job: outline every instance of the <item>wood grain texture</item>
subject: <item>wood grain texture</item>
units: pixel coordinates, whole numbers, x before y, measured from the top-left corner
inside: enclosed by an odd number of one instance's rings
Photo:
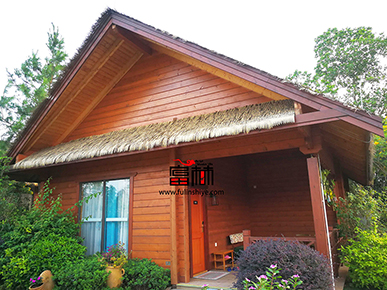
[[[213,252],[233,248],[228,239],[229,235],[241,232],[245,229],[250,229],[254,236],[277,237],[288,237],[315,236],[315,231],[307,167],[306,157],[297,150],[288,150],[267,153],[255,154],[210,160],[214,164],[215,182],[214,188],[225,190],[225,194],[219,197],[219,206],[211,206],[209,197],[207,197],[209,240],[209,255]],[[329,225],[334,226],[336,222],[334,212],[327,207]]]
[[[113,84],[123,76],[118,76],[122,69],[133,57],[137,51],[127,43],[114,37],[108,32],[100,41],[100,43],[89,56],[86,61],[80,68],[69,83],[61,93],[61,97],[57,99],[50,110],[40,124],[38,129],[33,133],[34,137],[29,140],[24,146],[23,152],[38,150],[50,146],[56,143],[66,131],[93,101],[97,95],[109,89],[109,85]]]
[[[323,254],[330,259],[330,246],[328,237],[328,233],[326,215],[324,207],[323,198],[323,193],[321,187],[318,159],[316,158],[308,158],[307,163],[309,182],[314,224],[316,240],[316,250]]]
[[[88,164],[69,166],[59,169],[51,170],[52,179],[51,186],[55,187],[54,196],[61,194],[63,201],[63,207],[67,208],[77,202],[79,195],[79,182],[83,182],[96,180],[128,177],[129,172],[138,174],[129,181],[134,185],[130,193],[132,196],[132,234],[130,246],[133,251],[133,257],[144,258],[152,258],[155,262],[161,266],[166,267],[166,262],[171,260],[171,249],[170,245],[171,239],[171,229],[170,208],[171,200],[169,196],[163,196],[159,194],[158,190],[169,189],[169,168],[168,157],[163,154],[156,153],[152,153],[143,158],[138,158],[134,156],[113,161],[94,162],[93,165]],[[78,213],[76,208],[73,213]],[[105,168],[109,168],[108,172]]]
[[[169,121],[175,118],[180,118],[207,113],[269,101],[269,99],[204,71],[162,54],[156,54],[141,59],[96,107],[82,123],[64,141],[68,141],[91,135],[102,134],[111,131],[154,123]]]

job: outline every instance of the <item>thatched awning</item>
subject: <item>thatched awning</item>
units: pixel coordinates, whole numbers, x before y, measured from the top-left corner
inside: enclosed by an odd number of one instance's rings
[[[218,137],[246,133],[253,130],[262,129],[269,129],[275,126],[295,122],[294,105],[292,100],[281,100],[231,109],[223,111],[195,116],[168,122],[159,123],[136,127],[94,136],[87,137],[60,144],[56,146],[43,149],[31,155],[12,166],[12,169],[26,169],[43,167],[49,165],[63,163],[126,152],[148,150],[156,147],[174,145],[185,142],[191,142]]]

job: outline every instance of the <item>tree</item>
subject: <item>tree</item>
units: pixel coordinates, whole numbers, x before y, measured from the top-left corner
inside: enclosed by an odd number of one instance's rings
[[[372,28],[363,27],[355,28],[348,28],[340,30],[335,28],[330,29],[316,38],[315,51],[317,62],[314,73],[302,72],[297,70],[291,75],[287,79],[295,82],[315,92],[326,94],[345,103],[353,107],[363,109],[367,111],[381,116],[385,116],[387,112],[387,37],[382,33],[377,35],[372,32]]]
[[[385,137],[383,138],[376,135],[374,141],[375,149],[374,160],[373,160],[375,176],[373,188],[379,192],[387,192],[387,134],[387,117],[383,120],[383,125],[384,133]],[[384,202],[387,203],[387,194],[384,194]]]
[[[59,78],[66,61],[67,55],[64,50],[64,40],[59,34],[59,29],[52,24],[52,29],[48,33],[48,41],[46,45],[49,50],[49,56],[46,57],[43,64],[37,52],[32,52],[32,54],[20,67],[12,72],[7,71],[8,75],[8,82],[0,99],[0,124],[3,128],[4,132],[0,144],[0,150],[4,152],[23,127],[35,108],[48,96],[55,82]]]
[[[311,91],[328,95],[354,108],[359,108],[383,117],[387,115],[387,38],[383,33],[376,35],[372,32],[372,28],[360,27],[355,29],[348,28],[340,30],[332,28],[316,38],[315,51],[317,62],[314,73],[302,72],[297,70],[291,75],[287,79]],[[387,183],[387,142],[385,138],[375,136],[374,173],[375,171],[374,189],[386,197]],[[384,130],[387,135],[387,122],[385,118],[384,123]]]

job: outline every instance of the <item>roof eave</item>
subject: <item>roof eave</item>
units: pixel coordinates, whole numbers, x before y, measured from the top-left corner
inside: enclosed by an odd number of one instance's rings
[[[34,132],[39,126],[42,121],[58,99],[67,86],[80,69],[99,42],[106,33],[112,24],[112,10],[108,10],[103,18],[101,18],[97,29],[84,44],[79,51],[79,54],[70,62],[74,62],[71,67],[60,80],[60,82],[56,85],[48,98],[37,107],[23,131],[20,136],[20,139],[15,141],[15,142],[8,151],[7,155],[12,158],[13,163],[17,155],[28,141]]]

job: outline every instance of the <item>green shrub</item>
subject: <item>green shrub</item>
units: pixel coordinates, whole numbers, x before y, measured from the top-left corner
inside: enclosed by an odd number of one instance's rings
[[[77,240],[73,238],[60,236],[56,234],[51,234],[32,243],[25,245],[23,249],[17,252],[13,247],[6,250],[6,257],[10,259],[3,267],[1,274],[6,282],[6,289],[27,289],[28,287],[30,277],[37,276],[42,272],[47,269],[51,270],[54,276],[55,276],[62,266],[71,261],[77,261],[83,258],[87,248],[79,244]]]
[[[4,263],[1,263],[5,256],[5,249],[7,248],[4,243],[11,239],[3,236],[13,231],[16,222],[18,222],[21,216],[28,210],[29,204],[23,199],[23,195],[28,196],[32,195],[31,189],[23,183],[10,180],[6,173],[9,169],[8,163],[9,163],[11,159],[4,156],[0,156],[0,272]],[[3,289],[3,284],[1,273],[0,276],[0,289]]]
[[[45,185],[43,191],[39,193],[38,199],[36,200],[33,208],[18,216],[11,230],[7,232],[3,232],[1,237],[2,241],[0,247],[0,251],[6,249],[21,246],[23,249],[24,244],[31,243],[47,236],[48,235],[53,233],[61,236],[77,238],[79,242],[81,239],[78,234],[80,226],[76,223],[72,213],[68,211],[64,212],[62,210],[61,196],[55,199],[49,198],[53,190],[49,186],[49,180]]]
[[[71,261],[62,267],[56,272],[54,277],[55,283],[55,289],[60,290],[66,290],[70,289],[75,290],[97,290],[102,289],[106,287],[106,282],[108,275],[105,267],[101,265],[96,256],[92,256],[85,259],[76,261]]]
[[[130,259],[127,264],[125,264],[123,268],[125,271],[123,285],[123,289],[140,290],[164,290],[170,283],[170,271],[159,266],[151,260],[147,259]]]
[[[349,267],[349,275],[352,282],[355,286],[360,287],[382,289],[387,289],[387,233],[379,234],[376,229],[368,231],[358,229],[356,238],[349,240],[348,245],[342,248],[342,253],[345,262]]]
[[[294,275],[298,275],[303,282],[302,287],[296,289],[309,289],[332,290],[332,283],[330,266],[327,260],[323,255],[311,248],[298,242],[286,241],[282,240],[260,240],[249,246],[242,252],[237,260],[239,270],[237,276],[237,281],[234,286],[238,289],[244,289],[244,282],[246,278],[257,283],[259,280],[256,278],[266,274],[266,270],[272,265],[276,265],[281,271],[282,278],[288,280]]]
[[[33,208],[20,214],[9,227],[7,232],[0,230],[0,289],[25,289],[30,277],[37,276],[44,270],[49,269],[52,271],[57,267],[68,261],[67,257],[71,255],[70,259],[75,260],[84,256],[85,248],[79,244],[83,241],[79,236],[79,223],[78,225],[70,211],[63,212],[61,208],[61,197],[55,198],[51,197],[52,191],[48,181],[39,195]]]
[[[16,220],[18,216],[28,209],[29,203],[25,200],[22,195],[31,196],[32,192],[31,189],[22,182],[18,182],[10,179],[6,174],[9,169],[9,163],[11,160],[11,158],[4,156],[0,156],[0,223],[0,234],[9,230],[9,226]]]
[[[348,238],[353,238],[356,236],[355,229],[359,228],[363,230],[372,230],[376,224],[381,230],[387,230],[387,210],[381,194],[369,187],[364,187],[353,182],[352,181],[350,191],[345,199],[341,198],[333,205],[334,210],[336,211],[337,217],[340,222],[337,226],[342,237]]]

